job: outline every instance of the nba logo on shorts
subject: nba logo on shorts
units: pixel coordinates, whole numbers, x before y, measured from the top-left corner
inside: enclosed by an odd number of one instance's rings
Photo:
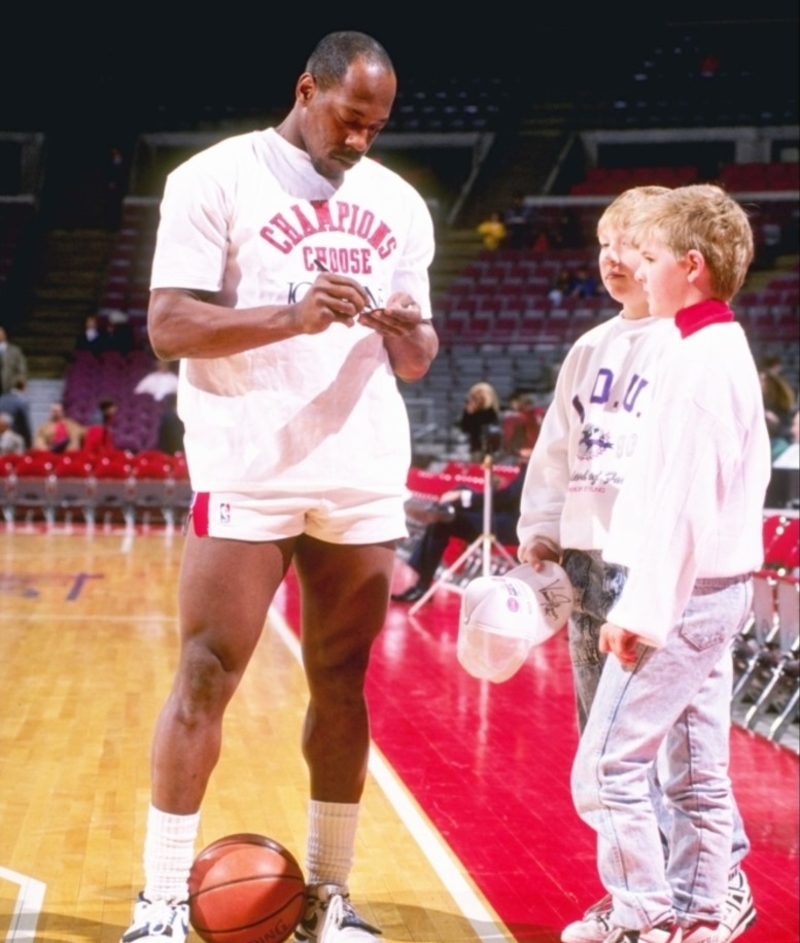
[[[221,503],[219,507],[219,515],[220,523],[225,524],[230,523],[231,513],[230,503]]]

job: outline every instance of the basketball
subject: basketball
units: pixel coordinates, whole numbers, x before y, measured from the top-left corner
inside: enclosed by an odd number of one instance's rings
[[[217,840],[200,852],[193,864],[189,881],[190,922],[198,935],[208,943],[283,943],[293,932],[303,914],[305,898],[305,881],[299,864],[290,852],[278,842],[268,837],[252,834],[235,834]]]

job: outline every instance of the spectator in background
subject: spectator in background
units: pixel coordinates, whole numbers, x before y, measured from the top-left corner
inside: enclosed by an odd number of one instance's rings
[[[486,382],[481,382],[472,386],[467,394],[459,424],[460,430],[468,436],[471,458],[475,461],[480,461],[488,452],[493,451],[492,445],[499,445],[499,417],[500,407],[498,395],[492,386]],[[498,441],[493,444],[491,436],[496,436]]]
[[[758,376],[761,382],[761,391],[764,397],[764,411],[767,415],[767,422],[775,422],[778,427],[783,429],[787,427],[793,411],[797,403],[797,397],[788,380],[783,376],[781,360],[773,354],[769,354],[758,361]]]
[[[571,271],[565,267],[559,271],[553,284],[548,293],[548,299],[552,304],[556,305],[560,304],[569,293],[573,282],[573,277]]]
[[[511,205],[504,213],[503,220],[507,233],[506,243],[509,248],[518,249],[528,249],[531,244],[531,220],[528,208],[525,204],[524,195],[518,194]]]
[[[476,231],[480,234],[485,248],[493,251],[498,249],[503,244],[507,237],[508,233],[505,225],[499,212],[492,212],[490,216],[479,224]]]
[[[526,394],[516,394],[509,399],[509,408],[502,413],[501,418],[502,433],[501,452],[503,456],[519,456],[523,451],[528,452],[532,450],[538,438],[544,411],[537,408],[531,396]]]
[[[38,449],[44,449],[57,453],[80,450],[86,430],[83,425],[65,415],[64,407],[61,402],[55,402],[51,404],[49,419],[37,428],[33,446]]]
[[[184,425],[177,412],[177,395],[169,392],[163,399],[164,406],[159,423],[157,438],[157,449],[171,455],[184,452]]]
[[[115,309],[108,314],[104,339],[104,349],[126,355],[136,347],[134,331],[127,314],[121,310]]]
[[[25,444],[21,436],[12,429],[12,418],[8,413],[0,412],[0,454],[22,454],[25,449]]]
[[[772,464],[773,468],[800,469],[800,410],[796,409],[791,422],[790,432],[791,440],[775,459]]]
[[[98,319],[96,315],[88,315],[85,320],[84,327],[77,336],[75,343],[75,351],[85,351],[97,355],[101,354],[106,348],[106,339],[101,331]]]
[[[135,394],[144,394],[152,396],[157,401],[163,401],[168,395],[177,393],[178,385],[178,378],[173,369],[170,362],[158,360],[155,369],[143,377],[136,386],[134,390]]]
[[[101,421],[89,427],[86,431],[84,443],[84,449],[89,452],[97,453],[115,450],[112,428],[117,409],[115,401],[109,398],[105,398],[100,401],[99,406]]]
[[[409,566],[418,573],[418,581],[402,592],[390,596],[394,602],[412,603],[418,601],[430,588],[450,539],[456,537],[470,543],[483,534],[483,517],[485,498],[483,491],[465,487],[446,492],[439,498],[435,509],[428,512],[435,518],[426,527],[419,541],[414,547],[408,561]],[[517,457],[521,472],[501,488],[495,480],[492,489],[492,532],[500,544],[507,546],[518,546],[516,528],[520,513],[520,505],[525,469],[531,450],[523,448]]]
[[[22,379],[18,379],[10,391],[0,395],[0,410],[11,417],[11,425],[14,432],[22,437],[26,450],[32,446],[32,426],[29,401],[26,392],[26,382]]]
[[[4,327],[0,326],[0,394],[10,392],[20,380],[26,383],[28,378],[28,371],[26,359],[20,347],[8,341],[8,336]]]
[[[599,293],[599,288],[597,279],[587,265],[580,265],[573,274],[568,288],[567,297],[582,299],[596,297]]]

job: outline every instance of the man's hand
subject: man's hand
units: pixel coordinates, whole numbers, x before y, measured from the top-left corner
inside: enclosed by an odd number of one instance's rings
[[[359,313],[368,303],[368,296],[362,287],[354,280],[348,277],[331,273],[323,273],[318,276],[307,293],[295,306],[300,333],[313,334],[326,330],[332,323],[337,322],[349,327],[353,326]]]
[[[372,329],[382,337],[395,376],[406,382],[415,382],[425,375],[438,350],[438,338],[430,320],[422,320],[419,304],[409,295],[403,292],[392,294],[383,308],[359,313],[359,323]]]
[[[615,655],[623,666],[630,668],[634,667],[639,657],[637,649],[641,641],[638,635],[611,623],[604,623],[600,629],[599,642],[599,649],[601,653],[611,653]]]
[[[540,572],[545,561],[559,563],[559,554],[550,547],[539,541],[535,541],[531,544],[522,546],[519,550],[518,555],[520,562],[529,564],[536,572]]]
[[[359,316],[359,323],[374,330],[383,336],[390,337],[402,337],[411,333],[422,321],[421,312],[418,304],[407,293],[394,293],[388,300],[385,307],[362,312]]]

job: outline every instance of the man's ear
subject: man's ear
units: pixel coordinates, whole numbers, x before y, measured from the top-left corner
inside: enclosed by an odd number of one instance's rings
[[[299,77],[296,87],[296,99],[303,104],[308,104],[312,100],[318,89],[317,81],[311,73],[305,72]]]

